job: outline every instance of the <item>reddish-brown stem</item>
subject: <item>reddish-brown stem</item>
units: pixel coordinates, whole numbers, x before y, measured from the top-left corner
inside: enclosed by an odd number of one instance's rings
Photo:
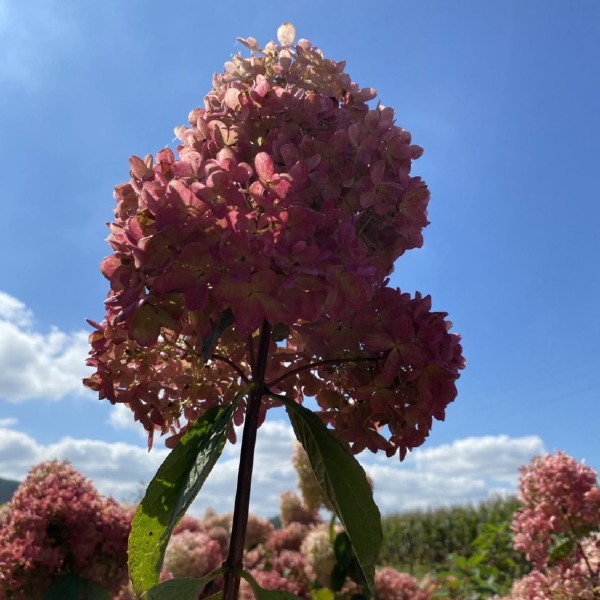
[[[252,381],[254,385],[248,400],[242,439],[236,494],[229,551],[224,565],[226,569],[224,581],[223,600],[237,600],[240,582],[240,571],[243,566],[243,556],[245,537],[248,519],[253,463],[261,401],[266,389],[264,378],[266,370],[271,331],[271,325],[263,320],[260,336],[256,361],[256,370],[253,374]]]
[[[240,377],[245,383],[249,383],[249,378],[238,365],[226,357],[219,354],[213,354],[209,357],[214,360],[218,360],[225,363],[231,367],[231,368],[237,372]]]
[[[279,383],[289,377],[304,371],[310,370],[320,366],[329,365],[334,365],[346,363],[355,363],[373,361],[377,361],[381,359],[381,357],[359,357],[355,358],[343,358],[322,360],[299,367],[287,372],[273,381],[268,383],[266,387],[274,387]]]

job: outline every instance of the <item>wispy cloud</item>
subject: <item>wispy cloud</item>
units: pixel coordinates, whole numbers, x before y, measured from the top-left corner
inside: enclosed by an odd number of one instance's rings
[[[13,428],[0,426],[0,477],[22,480],[32,466],[46,460],[68,460],[83,474],[92,480],[101,492],[123,501],[134,501],[150,481],[168,453],[167,449],[155,448],[149,454],[144,446],[124,443],[108,443],[104,441],[66,437],[55,443],[43,445],[30,436]],[[296,475],[291,462],[293,435],[291,428],[281,423],[265,423],[259,433],[255,457],[255,476],[253,480],[253,500],[251,509],[254,513],[269,517],[278,513],[280,493],[295,489]],[[208,506],[220,512],[229,512],[233,509],[240,448],[240,443],[234,445],[228,444],[215,468],[204,485],[200,495],[193,507],[192,512],[200,517]]]
[[[544,453],[544,446],[540,438],[513,438],[499,436],[458,440],[453,444],[427,450],[416,450],[405,463],[401,464],[396,460],[370,455],[358,457],[374,482],[375,498],[383,514],[447,505],[474,503],[494,495],[515,492],[519,466],[527,463],[534,455]],[[0,476],[22,480],[31,466],[46,459],[68,459],[105,494],[110,494],[121,500],[132,500],[141,494],[168,452],[157,446],[149,454],[143,446],[86,439],[64,438],[53,444],[44,445],[12,427],[0,428]],[[291,462],[295,437],[290,426],[280,421],[267,422],[260,428],[257,443],[253,481],[251,511],[267,518],[279,513],[279,499],[282,492],[296,490],[296,475]],[[209,506],[221,513],[232,511],[234,500],[240,448],[239,444],[227,444],[220,459],[202,489],[192,508],[192,513],[201,516]],[[500,456],[510,457],[502,461],[502,466],[491,469],[488,450],[492,444]],[[464,448],[474,455],[468,466],[464,463],[461,453]]]
[[[362,458],[363,465],[375,481],[375,495],[383,512],[390,512],[478,502],[497,495],[515,494],[520,466],[525,465],[535,456],[546,452],[542,439],[536,435],[514,438],[504,435],[466,438],[432,448],[425,447],[414,450],[402,465],[397,465],[383,456],[367,457]]]
[[[35,330],[33,315],[25,305],[17,299],[0,291],[0,363],[3,367],[0,371],[0,400],[16,403],[35,399],[58,400],[68,395],[86,393],[80,380],[89,374],[89,369],[84,365],[88,350],[87,333],[83,331],[68,333],[61,331],[54,326],[46,334]]]
[[[366,454],[358,457],[375,482],[375,496],[383,514],[418,508],[480,501],[494,494],[515,493],[519,466],[529,462],[532,457],[545,452],[543,441],[537,436],[515,438],[503,435],[465,438],[439,447],[416,449],[402,465],[395,458]],[[36,331],[34,316],[25,304],[0,291],[0,399],[15,403],[37,399],[58,400],[68,395],[85,393],[80,381],[87,373],[85,359],[88,349],[87,332],[66,333],[54,328],[47,333]],[[4,465],[1,476],[22,479],[30,467],[39,462],[53,458],[68,459],[98,486],[101,491],[123,500],[131,500],[142,492],[141,482],[148,483],[167,453],[158,446],[148,455],[143,439],[146,435],[139,423],[135,423],[128,407],[117,405],[111,412],[109,422],[114,428],[139,431],[140,445],[66,437],[55,443],[44,445],[19,430],[14,419],[0,419],[0,465]],[[290,426],[282,421],[266,422],[259,432],[255,461],[252,510],[263,516],[272,516],[278,512],[279,498],[282,492],[296,489],[296,476],[291,464],[294,436]],[[227,446],[194,507],[196,514],[209,507],[222,511],[230,510],[234,500],[240,444]]]
[[[473,474],[490,479],[509,483],[513,483],[517,475],[514,470],[515,464],[520,465],[525,464],[534,456],[545,453],[545,449],[541,439],[537,436],[526,436],[518,438],[512,438],[507,435],[470,437],[433,448],[424,448],[414,456],[415,466],[419,471],[452,475],[468,476]]]

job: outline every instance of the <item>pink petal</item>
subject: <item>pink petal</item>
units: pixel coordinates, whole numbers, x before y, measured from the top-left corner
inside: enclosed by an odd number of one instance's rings
[[[254,162],[256,171],[259,177],[263,180],[267,182],[271,180],[273,176],[275,171],[273,162],[269,154],[265,152],[259,152],[256,156]]]

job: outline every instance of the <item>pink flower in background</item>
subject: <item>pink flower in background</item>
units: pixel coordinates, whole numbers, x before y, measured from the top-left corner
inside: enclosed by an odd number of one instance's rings
[[[211,538],[206,532],[186,530],[173,535],[166,550],[163,567],[172,577],[181,577],[200,578],[221,566],[224,559],[219,543]]]
[[[429,600],[430,594],[427,590],[420,587],[418,581],[413,577],[406,573],[399,572],[392,568],[388,567],[384,567],[376,570],[375,577],[375,586],[377,597],[381,600]]]
[[[562,452],[534,459],[531,464],[521,469],[519,492],[519,498],[523,506],[513,521],[514,541],[515,549],[522,552],[539,568],[548,563],[549,551],[556,535],[564,534],[580,538],[585,537],[585,533],[597,530],[600,526],[600,492],[595,471]]]
[[[111,499],[102,498],[91,483],[65,462],[49,461],[38,465],[32,469],[24,482],[20,485],[11,501],[9,517],[0,526],[0,597],[5,598],[29,600],[41,599],[46,588],[63,575],[72,574],[97,583],[116,594],[127,580],[127,542],[131,516]]]
[[[600,590],[600,492],[595,471],[562,452],[557,452],[553,455],[534,458],[530,465],[522,468],[519,487],[519,498],[523,506],[516,514],[512,524],[515,550],[524,552],[535,568],[531,573],[514,582],[509,600],[596,599]]]
[[[301,546],[301,551],[306,560],[306,573],[310,580],[317,583],[322,587],[329,588],[333,571],[336,564],[336,560],[333,545],[330,537],[329,526],[324,524],[315,527],[309,531]]]
[[[308,600],[311,596],[306,587],[300,583],[289,578],[276,571],[250,570],[251,574],[263,589],[290,593],[302,599]],[[247,582],[243,580],[241,581],[239,600],[254,600],[255,596]]]
[[[578,567],[554,567],[543,571],[535,570],[515,582],[512,587],[511,594],[506,600],[593,600],[597,597],[591,589],[588,574]]]
[[[286,550],[299,551],[302,542],[309,530],[309,526],[299,522],[292,522],[282,528],[274,530],[265,544],[266,548],[274,552],[278,552],[282,550]]]
[[[284,527],[295,523],[299,523],[305,525],[312,525],[321,523],[321,518],[316,510],[307,507],[299,496],[292,492],[284,492],[280,497],[280,516],[281,522]]]

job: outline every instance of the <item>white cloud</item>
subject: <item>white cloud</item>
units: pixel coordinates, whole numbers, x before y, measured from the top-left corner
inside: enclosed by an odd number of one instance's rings
[[[19,0],[0,0],[0,63],[0,80],[34,89],[45,76],[51,61],[57,62],[64,53],[72,49],[79,36],[74,17],[68,13],[64,3],[54,2],[50,0],[30,0],[26,2]]]
[[[360,459],[374,482],[375,498],[383,515],[415,509],[477,502],[497,494],[515,493],[518,467],[528,462],[533,455],[544,453],[543,441],[535,437],[513,439],[505,436],[460,439],[452,444],[430,449],[417,450],[403,465],[396,459],[368,455]],[[0,428],[0,477],[22,480],[31,466],[48,459],[67,459],[88,478],[92,479],[102,493],[112,495],[120,500],[132,501],[140,496],[168,452],[157,444],[149,454],[143,446],[83,439],[63,438],[59,442],[43,446],[26,434],[7,427]],[[266,517],[278,515],[280,494],[296,490],[296,474],[291,464],[294,436],[290,426],[280,421],[269,421],[259,429],[255,457],[251,509],[253,513]],[[203,487],[191,510],[200,517],[209,506],[221,514],[233,509],[240,447],[239,441],[236,445],[227,444],[219,461]],[[490,468],[489,446],[495,447],[501,467]],[[463,453],[473,453],[471,461],[465,462]]]
[[[527,464],[534,456],[546,453],[543,441],[537,436],[527,436],[519,438],[512,438],[506,435],[470,437],[432,448],[425,447],[414,451],[406,460],[404,465],[394,465],[384,457],[372,457],[362,461],[375,482],[375,497],[382,511],[391,513],[405,510],[470,503],[476,503],[492,496],[505,496],[516,492],[520,466]]]
[[[133,495],[139,491],[139,483],[142,479],[147,484],[167,454],[167,450],[161,449],[148,453],[145,448],[123,443],[110,443],[97,440],[66,438],[52,444],[42,445],[27,434],[8,428],[0,428],[0,463],[2,467],[0,476],[7,479],[23,480],[32,466],[44,461],[56,459],[61,460],[68,459],[82,474],[91,479],[102,493],[123,500],[131,500]]]
[[[538,436],[527,436],[519,438],[511,438],[505,434],[497,436],[470,437],[434,448],[425,448],[415,454],[414,459],[416,468],[422,471],[452,475],[466,475],[477,474],[478,476],[505,482],[513,482],[516,476],[515,465],[527,464],[533,456],[545,453],[545,449],[542,441]]]
[[[26,327],[31,325],[33,318],[31,311],[27,309],[26,305],[17,299],[1,291],[0,292],[0,320],[5,320],[11,322],[20,327]]]
[[[55,459],[70,461],[76,469],[93,481],[100,492],[123,501],[132,501],[139,497],[168,453],[166,449],[156,446],[149,454],[145,447],[122,443],[110,443],[97,440],[64,438],[54,444],[42,445],[24,433],[5,427],[0,427],[0,478],[23,480],[31,467],[43,461]],[[269,518],[278,513],[279,497],[284,491],[295,489],[296,474],[291,464],[291,456],[293,445],[293,434],[290,428],[281,423],[264,423],[259,432],[255,457],[255,475],[253,479],[253,500],[250,511]],[[234,445],[227,444],[217,465],[205,483],[192,509],[193,513],[201,516],[209,506],[219,512],[229,512],[233,509],[240,447],[238,443]]]
[[[126,404],[118,403],[111,407],[108,423],[117,430],[124,430],[133,431],[146,440],[148,435],[139,421],[135,421],[133,412],[131,410]]]
[[[23,303],[7,294],[0,292],[0,363],[3,367],[0,371],[0,399],[15,403],[36,399],[58,400],[68,395],[85,393],[81,380],[90,373],[90,369],[84,365],[89,348],[88,343],[88,333],[81,331],[66,333],[53,326],[48,333],[42,333],[34,329],[33,315]]]

